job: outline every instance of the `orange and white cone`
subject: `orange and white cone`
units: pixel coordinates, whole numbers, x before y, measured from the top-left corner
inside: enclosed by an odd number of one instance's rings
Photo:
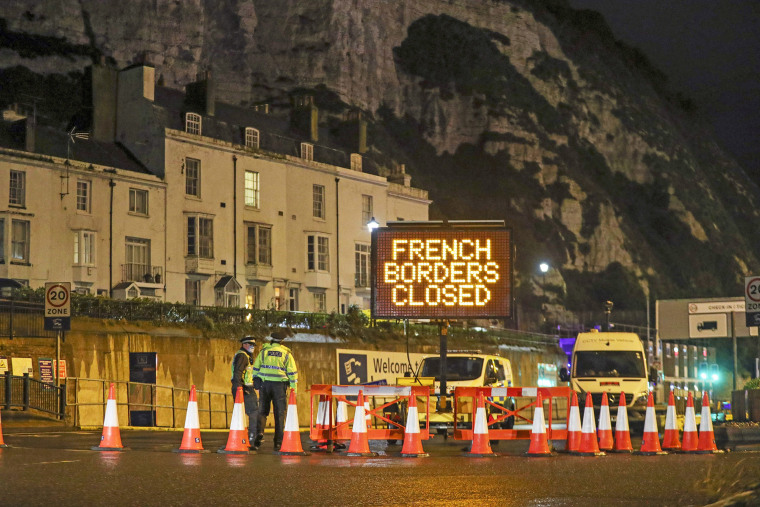
[[[320,395],[319,400],[315,426],[320,436],[324,434],[325,430],[329,429],[329,423],[326,423],[328,414],[328,403],[326,395]],[[317,437],[316,443],[312,444],[311,450],[318,451],[327,450],[327,438]]]
[[[368,400],[369,399],[365,397],[364,404],[364,409],[366,424],[367,428],[370,428],[372,424],[372,417],[370,404]]]
[[[185,453],[198,453],[205,452],[202,444],[199,423],[199,419],[195,385],[192,385],[189,396],[183,438],[179,449],[174,452]]]
[[[236,392],[227,444],[225,448],[221,448],[216,452],[226,454],[248,454],[256,451],[249,451],[248,437],[247,430],[244,419],[243,396],[242,387],[238,387]]]
[[[311,454],[303,450],[301,442],[300,429],[297,412],[296,395],[296,391],[291,389],[290,393],[287,413],[284,427],[283,440],[280,449],[276,454],[291,456],[307,456]]]
[[[122,451],[124,448],[121,441],[118,420],[118,413],[115,395],[115,384],[110,382],[109,390],[109,394],[107,402],[100,445],[90,449],[101,451]]]
[[[471,457],[480,457],[495,456],[490,445],[489,434],[483,393],[478,393],[477,404],[473,424],[473,438],[471,448],[465,455]]]
[[[8,448],[9,446],[4,442],[2,430],[2,421],[0,416],[0,448]]]
[[[709,403],[709,397],[706,390],[703,395],[701,414],[701,418],[698,439],[698,447],[697,452],[701,454],[716,453],[721,453],[716,446]]]
[[[615,436],[614,447],[611,452],[620,453],[633,451],[633,449],[630,437],[630,433],[627,415],[627,409],[625,393],[621,391],[616,420]]]
[[[670,390],[663,438],[662,445],[662,449],[673,451],[681,449],[681,443],[679,437],[679,432],[676,423],[676,410],[675,406],[674,395]]]
[[[601,451],[608,451],[613,449],[614,443],[611,423],[611,419],[608,402],[607,393],[605,392],[602,396],[600,408],[599,422],[597,431],[598,435],[598,446]]]
[[[367,433],[367,428],[365,416],[365,405],[363,391],[360,390],[358,396],[354,419],[351,441],[346,456],[371,457],[378,454],[370,451]]]
[[[566,441],[565,452],[573,452],[577,451],[580,445],[581,433],[581,421],[578,403],[577,394],[574,390],[572,394],[567,426],[567,437]]]
[[[684,427],[681,447],[680,452],[687,453],[697,452],[699,442],[696,423],[695,412],[693,401],[693,395],[691,391],[688,394],[687,403],[684,416]]]
[[[571,453],[581,456],[602,456],[606,454],[599,450],[592,398],[591,393],[587,393],[583,418],[580,443],[578,450]]]
[[[351,431],[348,424],[347,404],[345,400],[341,398],[338,401],[336,412],[336,420],[337,434],[336,441],[351,441]]]
[[[410,398],[404,436],[403,446],[401,452],[401,457],[426,457],[430,455],[425,452],[422,446],[416,397],[413,393]]]
[[[657,424],[655,413],[652,393],[650,391],[648,398],[642,443],[640,450],[634,453],[638,455],[649,455],[668,454],[661,450]]]
[[[529,457],[544,457],[551,456],[551,450],[549,446],[546,432],[546,428],[543,409],[543,400],[540,392],[537,393],[536,406],[534,413],[534,417],[531,434],[529,449],[525,455]]]

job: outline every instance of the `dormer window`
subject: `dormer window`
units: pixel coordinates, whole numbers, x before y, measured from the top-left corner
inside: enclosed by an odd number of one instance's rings
[[[313,145],[308,143],[301,143],[301,158],[308,161],[313,161]]]
[[[259,130],[249,127],[245,129],[245,146],[250,148],[254,148],[259,149]]]
[[[350,156],[350,168],[355,171],[362,172],[362,157],[360,154],[356,153],[352,153]]]
[[[201,135],[201,116],[195,113],[186,112],[185,131],[188,133],[196,135]]]

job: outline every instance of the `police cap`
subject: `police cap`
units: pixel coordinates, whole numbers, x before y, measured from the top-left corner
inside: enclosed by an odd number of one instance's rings
[[[244,336],[244,337],[240,339],[240,343],[243,344],[249,343],[255,345],[256,341],[254,337],[252,336]]]
[[[270,338],[271,343],[272,342],[280,342],[284,340],[284,339],[288,337],[288,335],[285,331],[279,330],[274,330],[276,331],[272,331]]]

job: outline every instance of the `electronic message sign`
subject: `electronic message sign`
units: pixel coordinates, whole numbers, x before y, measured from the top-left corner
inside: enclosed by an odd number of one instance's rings
[[[373,230],[372,241],[373,271],[372,284],[372,318],[422,318],[437,319],[506,318],[511,316],[511,292],[512,266],[510,232],[501,221],[482,222],[398,222]]]

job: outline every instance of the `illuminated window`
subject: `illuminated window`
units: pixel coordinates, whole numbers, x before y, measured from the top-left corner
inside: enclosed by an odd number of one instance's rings
[[[355,246],[355,287],[369,287],[370,283],[370,272],[371,266],[370,245],[357,243]]]
[[[148,215],[148,191],[143,189],[129,188],[129,211],[137,214],[144,215]]]
[[[373,196],[369,195],[362,195],[362,226],[366,226],[370,221],[374,215],[373,206]]]
[[[76,207],[78,211],[81,211],[89,213],[91,208],[91,182],[87,180],[81,180],[80,178],[77,183]]]
[[[325,187],[322,185],[313,185],[313,217],[323,219],[326,217],[325,206]]]
[[[248,285],[246,288],[246,308],[251,309],[258,309],[260,300],[260,287],[253,285]]]
[[[13,262],[28,263],[30,255],[30,222],[23,220],[12,220],[11,241],[11,261]]]
[[[316,271],[329,272],[329,238],[324,236],[314,235],[309,235],[307,238],[307,271]]]
[[[189,158],[187,158],[185,162],[186,186],[186,195],[191,195],[196,197],[200,197],[200,177],[201,165],[200,160]]]
[[[250,207],[259,208],[260,186],[259,173],[254,171],[245,171],[244,184],[244,195],[245,205]]]
[[[91,265],[95,264],[95,233],[87,231],[74,231],[74,264],[83,265]]]
[[[301,158],[308,161],[313,161],[313,145],[308,143],[301,143]]]
[[[249,223],[245,225],[247,229],[246,256],[246,264],[271,265],[272,261],[271,246],[271,226],[267,225]]]
[[[252,148],[259,148],[259,130],[249,127],[245,129],[245,146]]]
[[[9,205],[22,207],[25,206],[25,172],[10,170],[9,193]]]
[[[185,130],[188,134],[201,135],[201,116],[195,113],[188,112],[187,114],[186,112]]]

